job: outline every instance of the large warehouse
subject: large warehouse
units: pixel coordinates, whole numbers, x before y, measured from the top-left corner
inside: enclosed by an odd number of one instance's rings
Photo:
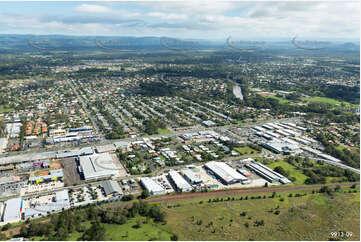
[[[88,156],[81,156],[80,159],[80,163],[79,170],[83,175],[85,180],[93,180],[97,179],[110,177],[116,175],[118,172],[118,170],[114,162],[114,161],[109,153],[103,153],[105,154],[100,154]]]
[[[141,179],[140,177],[140,182],[144,188],[148,191],[150,195],[164,195],[166,192],[166,190],[159,184],[152,179],[147,177],[142,177]]]
[[[287,184],[292,183],[289,180],[282,175],[276,172],[264,165],[258,162],[254,162],[256,163],[253,163],[246,165],[247,167],[256,173],[261,176],[268,181],[272,183],[273,182],[280,182],[284,184]]]
[[[13,198],[6,201],[5,206],[4,214],[3,217],[3,221],[6,222],[16,222],[20,220],[21,218],[22,201],[21,197],[16,197],[18,198]]]
[[[172,170],[169,173],[169,177],[172,182],[173,182],[176,187],[178,191],[183,192],[188,192],[192,190],[193,189],[191,185],[177,172]]]
[[[245,182],[249,180],[246,177],[239,173],[234,169],[225,163],[221,162],[216,162],[212,161],[205,164],[205,167],[211,171],[212,172],[226,184],[231,184],[239,182]]]
[[[181,170],[181,172],[187,181],[192,184],[198,184],[202,183],[202,178],[201,180],[200,176],[196,175],[191,169],[185,169]]]

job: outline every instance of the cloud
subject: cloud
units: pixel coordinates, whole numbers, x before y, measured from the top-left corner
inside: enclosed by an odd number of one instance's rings
[[[0,10],[0,33],[34,33],[84,34],[131,35],[140,36],[145,35],[179,37],[184,38],[226,38],[230,35],[235,38],[271,38],[284,37],[291,38],[296,35],[301,37],[350,38],[359,38],[360,32],[360,3],[354,2],[250,2],[207,2],[203,1],[193,2],[188,1],[184,2],[147,2],[100,4],[77,4],[64,8],[64,13],[43,12],[35,4],[31,11]]]
[[[170,13],[170,14],[158,12],[151,12],[146,15],[152,17],[157,17],[161,19],[168,20],[185,20],[189,17],[187,15],[183,14],[176,14]]]
[[[110,9],[104,6],[99,5],[85,4],[81,4],[75,8],[76,11],[88,13],[105,13],[110,12]]]

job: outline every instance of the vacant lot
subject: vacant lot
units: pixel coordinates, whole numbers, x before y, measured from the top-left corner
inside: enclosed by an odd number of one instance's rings
[[[276,167],[280,166],[286,171],[290,173],[290,176],[288,177],[293,177],[297,179],[292,183],[298,185],[304,184],[304,181],[308,178],[307,176],[303,174],[301,170],[297,170],[295,167],[288,163],[284,161],[278,161],[267,165],[269,168],[273,169]]]
[[[296,193],[289,197],[289,193],[277,193],[274,198],[270,198],[270,194],[249,195],[246,201],[244,195],[242,201],[238,197],[233,201],[225,197],[223,201],[209,203],[208,200],[195,200],[179,201],[175,204],[163,204],[167,209],[167,225],[172,232],[178,235],[180,240],[301,240],[327,240],[333,237],[329,234],[334,231],[343,231],[352,232],[352,237],[348,238],[344,237],[345,240],[359,240],[360,222],[359,192],[355,193],[349,193],[347,188],[343,191],[331,195],[314,193],[313,195],[309,190],[305,196],[295,197]],[[307,192],[297,192],[304,195]],[[261,199],[254,199],[260,195]]]

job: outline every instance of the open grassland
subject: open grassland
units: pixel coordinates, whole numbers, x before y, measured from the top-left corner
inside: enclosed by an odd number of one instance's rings
[[[290,173],[289,177],[293,177],[297,179],[293,182],[293,184],[298,185],[304,184],[304,181],[308,178],[307,176],[303,174],[301,170],[297,170],[296,167],[293,166],[285,161],[279,161],[266,165],[270,168],[273,169],[276,167],[280,166],[286,171]]]
[[[358,241],[360,237],[360,220],[359,191],[356,193],[348,193],[349,188],[345,188],[340,192],[336,192],[331,195],[297,191],[297,193],[307,195],[295,197],[296,193],[289,197],[289,193],[277,193],[274,198],[270,198],[270,194],[248,195],[248,199],[238,197],[234,200],[226,201],[228,198],[218,202],[208,202],[208,200],[190,200],[177,202],[176,204],[163,204],[167,212],[167,227],[182,240],[296,240],[327,240],[332,238],[331,232],[339,231],[352,232],[352,237],[336,238],[346,240],[354,240]],[[261,199],[254,199],[260,195]]]
[[[0,105],[0,113],[6,113],[11,112],[15,109],[8,107],[6,107],[2,105]]]
[[[310,102],[317,102],[324,103],[332,105],[341,105],[342,103],[346,106],[344,107],[355,107],[355,108],[359,106],[359,105],[348,103],[350,102],[342,102],[332,98],[322,97],[317,96],[313,96],[313,97],[302,98],[303,101]]]

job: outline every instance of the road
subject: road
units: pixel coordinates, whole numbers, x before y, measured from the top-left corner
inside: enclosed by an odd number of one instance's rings
[[[75,86],[74,82],[72,81],[67,80],[68,85],[70,86],[74,94],[76,95],[82,106],[82,107],[87,114],[91,121],[92,121],[93,125],[93,127],[95,127],[97,133],[100,135],[102,142],[106,143],[108,142],[103,133],[100,129],[95,118],[92,115],[87,108],[87,106],[84,101],[82,97],[79,93]]]

